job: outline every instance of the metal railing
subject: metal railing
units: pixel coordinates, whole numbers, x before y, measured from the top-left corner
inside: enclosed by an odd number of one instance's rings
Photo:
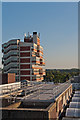
[[[20,82],[16,82],[18,83],[5,84],[6,85],[0,85],[0,95],[13,93],[14,92],[20,89],[21,89]]]

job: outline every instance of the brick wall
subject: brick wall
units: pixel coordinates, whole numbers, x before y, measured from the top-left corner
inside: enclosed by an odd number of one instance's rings
[[[30,75],[30,70],[25,70],[27,71],[20,71],[20,74],[23,75]]]
[[[20,59],[20,62],[23,63],[30,63],[30,58],[24,58]]]
[[[30,52],[25,52],[27,53],[20,53],[20,57],[29,57],[30,56]]]
[[[14,83],[15,81],[15,73],[8,73],[8,83]]]
[[[20,47],[20,51],[25,51],[30,50],[30,46],[25,47],[24,45],[24,47]]]
[[[30,68],[30,64],[26,65],[20,65],[20,69],[29,69]]]
[[[24,79],[29,80],[30,80],[30,77],[24,76],[25,77],[21,77],[20,80],[26,80]]]
[[[15,73],[10,73],[6,74],[2,74],[2,84],[14,83],[15,81]]]

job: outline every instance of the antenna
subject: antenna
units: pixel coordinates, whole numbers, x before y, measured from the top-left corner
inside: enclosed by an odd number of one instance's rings
[[[29,31],[28,33],[28,38],[29,36]]]
[[[24,37],[26,37],[26,33],[25,32]]]
[[[40,37],[40,32],[38,35],[39,39]]]

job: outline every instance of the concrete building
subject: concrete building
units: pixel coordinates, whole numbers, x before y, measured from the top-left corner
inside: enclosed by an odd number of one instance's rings
[[[5,84],[14,83],[15,81],[15,73],[8,73],[6,74],[2,74],[2,83],[0,84]]]
[[[73,89],[76,90],[80,90],[80,75],[78,76],[73,76],[75,77],[71,78],[71,82],[73,86]]]
[[[7,74],[8,73],[15,73],[16,75],[15,74],[16,81],[19,81],[19,45],[20,39],[14,39],[12,40],[11,40],[3,44],[2,47],[3,56],[2,60],[3,68],[3,73]]]
[[[69,108],[67,108],[65,117],[61,120],[80,120],[80,91],[75,91],[75,93],[73,97],[72,96],[72,100],[69,105]]]
[[[72,96],[72,100],[69,105],[69,108],[67,108],[65,116],[62,120],[80,120],[80,75],[78,76],[73,76],[75,77],[71,79],[72,86],[74,93],[73,98]]]
[[[4,65],[3,69],[4,73],[16,73],[16,81],[18,81],[26,79],[30,81],[41,81],[45,78],[42,77],[45,75],[45,69],[43,67],[45,64],[43,57],[43,48],[40,44],[40,39],[38,34],[37,36],[37,32],[33,32],[33,35],[29,35],[29,32],[27,37],[25,34],[24,41],[25,42],[21,42],[20,39],[16,40],[10,40],[9,42],[5,43],[2,45],[3,59],[3,65]]]
[[[0,110],[2,110],[2,116],[2,120],[9,119],[7,120],[12,120],[16,119],[14,120],[20,119],[18,120],[22,119],[20,120],[26,119],[31,120],[35,119],[36,120],[36,119],[43,120],[41,119],[50,120],[55,120],[61,116],[61,114],[64,110],[66,106],[72,95],[72,85],[70,83],[56,84],[58,85],[52,84],[48,84],[43,83],[39,84],[35,84],[30,86],[30,85],[25,88],[27,89],[24,89],[25,93],[26,93],[23,97],[17,96],[16,98],[16,102],[14,103],[12,102],[11,104],[11,100],[12,98],[7,96],[7,99],[6,97],[4,98],[3,96],[3,108],[1,109],[0,107]],[[10,95],[11,97],[11,92]]]

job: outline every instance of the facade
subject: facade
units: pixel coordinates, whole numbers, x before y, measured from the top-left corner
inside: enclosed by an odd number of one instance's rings
[[[69,105],[69,108],[66,109],[66,113],[64,118],[61,120],[72,120],[70,119],[75,120],[80,120],[80,89],[76,91],[75,90],[74,96],[73,94],[72,100]]]
[[[43,76],[44,74],[45,76],[45,69],[43,69],[43,67],[45,64],[43,57],[43,49],[41,45],[40,47],[40,39],[38,35],[37,36],[37,32],[33,32],[33,33],[32,37],[28,32],[28,36],[25,35],[24,40],[24,42],[22,42],[18,39],[14,40],[10,40],[9,42],[5,43],[2,45],[3,59],[3,66],[4,64],[3,71],[5,73],[16,73],[16,81],[18,81],[26,79],[30,81],[42,81],[44,79]]]
[[[4,119],[11,120],[15,120],[13,119],[18,120],[16,119],[22,120],[26,119],[31,120],[37,120],[35,119],[44,120],[56,120],[61,117],[63,112],[64,112],[66,107],[67,107],[68,102],[71,100],[72,96],[72,85],[70,84],[64,83],[66,84],[61,85],[59,84],[58,86],[53,84],[43,84],[39,85],[41,84],[33,85],[32,87],[30,86],[27,87],[29,94],[26,95],[28,96],[23,97],[22,96],[20,101],[19,98],[20,100],[20,96],[18,99],[16,98],[18,101],[19,99],[19,101],[15,103],[9,104],[9,102],[8,102],[10,98],[9,97],[7,101],[6,97],[4,100],[3,98],[3,103],[4,107],[0,109],[1,111],[2,109],[2,120],[6,120]],[[29,87],[30,87],[30,91],[33,90],[33,95],[32,92],[29,92]],[[54,99],[54,94],[52,93],[55,93],[56,91],[56,95]],[[59,91],[57,88],[55,87],[59,87]],[[57,90],[58,90],[60,94],[58,94]],[[35,93],[35,89],[37,89],[36,91]],[[63,88],[64,86],[64,90]]]
[[[3,73],[15,73],[16,82],[17,81],[19,81],[19,45],[20,39],[15,39],[11,40],[3,44],[2,47],[3,56],[2,60],[3,68]]]
[[[2,83],[0,84],[5,84],[14,83],[15,81],[15,73],[10,73],[6,74],[2,74]]]

